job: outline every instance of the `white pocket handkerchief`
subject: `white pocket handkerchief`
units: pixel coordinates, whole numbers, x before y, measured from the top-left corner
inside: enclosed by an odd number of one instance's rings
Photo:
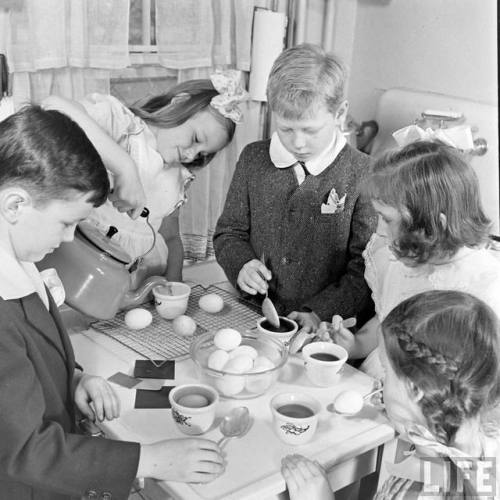
[[[339,211],[340,212],[344,210],[345,203],[346,199],[346,194],[340,199],[335,189],[336,188],[332,188],[327,199],[327,203],[323,203],[321,206],[321,214],[333,214]]]

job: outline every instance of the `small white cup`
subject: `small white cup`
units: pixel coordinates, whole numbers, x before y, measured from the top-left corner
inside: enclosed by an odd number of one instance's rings
[[[169,282],[168,288],[162,285],[153,288],[154,301],[156,309],[159,315],[165,319],[173,319],[185,313],[188,305],[188,301],[191,291],[191,287],[185,283],[179,282]]]
[[[286,328],[286,331],[277,331],[269,322],[265,317],[259,318],[257,321],[257,329],[259,332],[280,340],[280,341],[286,345],[291,338],[298,330],[298,325],[295,321],[285,317],[279,316],[280,323],[280,327]]]
[[[220,399],[216,390],[208,385],[200,384],[183,384],[176,387],[169,392],[169,399],[172,410],[172,416],[178,428],[184,433],[190,435],[198,435],[208,431],[214,422],[216,405]]]
[[[347,360],[348,356],[347,352],[342,346],[328,342],[312,342],[303,347],[302,352],[306,373],[310,381],[316,386],[327,387],[335,384],[340,376],[339,372]]]
[[[279,393],[272,398],[270,404],[273,417],[273,424],[275,432],[282,441],[291,445],[301,445],[311,440],[315,433],[318,422],[318,415],[321,410],[321,405],[318,400],[307,394],[301,393]]]

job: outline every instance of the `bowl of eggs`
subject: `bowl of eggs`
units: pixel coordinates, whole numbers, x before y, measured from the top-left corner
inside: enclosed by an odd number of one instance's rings
[[[208,332],[195,338],[190,347],[190,354],[196,366],[198,376],[203,382],[212,386],[224,397],[238,399],[247,399],[259,396],[267,391],[276,381],[280,371],[287,361],[288,353],[287,348],[278,340],[254,333],[247,333],[241,334],[238,330],[231,328],[223,328],[213,332]]]

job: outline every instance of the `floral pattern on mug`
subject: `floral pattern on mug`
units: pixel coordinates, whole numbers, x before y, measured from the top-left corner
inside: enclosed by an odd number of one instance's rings
[[[286,434],[300,435],[307,431],[310,427],[310,425],[304,426],[297,426],[294,424],[289,422],[285,424],[280,426]]]
[[[185,416],[180,413],[176,410],[172,408],[172,414],[175,421],[177,423],[181,425],[185,425],[191,427],[191,423],[187,422],[192,418],[189,416]]]

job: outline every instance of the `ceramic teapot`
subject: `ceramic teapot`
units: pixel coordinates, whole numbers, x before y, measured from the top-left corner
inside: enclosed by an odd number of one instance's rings
[[[136,289],[132,289],[132,273],[136,270],[139,259],[133,260],[119,245],[112,240],[112,236],[116,233],[116,228],[110,227],[108,234],[104,235],[88,222],[84,221],[77,226],[73,241],[63,243],[50,254],[37,264],[39,269],[55,268],[64,286],[66,294],[66,303],[75,309],[89,316],[99,319],[112,319],[119,310],[135,306],[145,301],[151,291],[155,286],[169,284],[164,276],[152,276],[148,278]]]

